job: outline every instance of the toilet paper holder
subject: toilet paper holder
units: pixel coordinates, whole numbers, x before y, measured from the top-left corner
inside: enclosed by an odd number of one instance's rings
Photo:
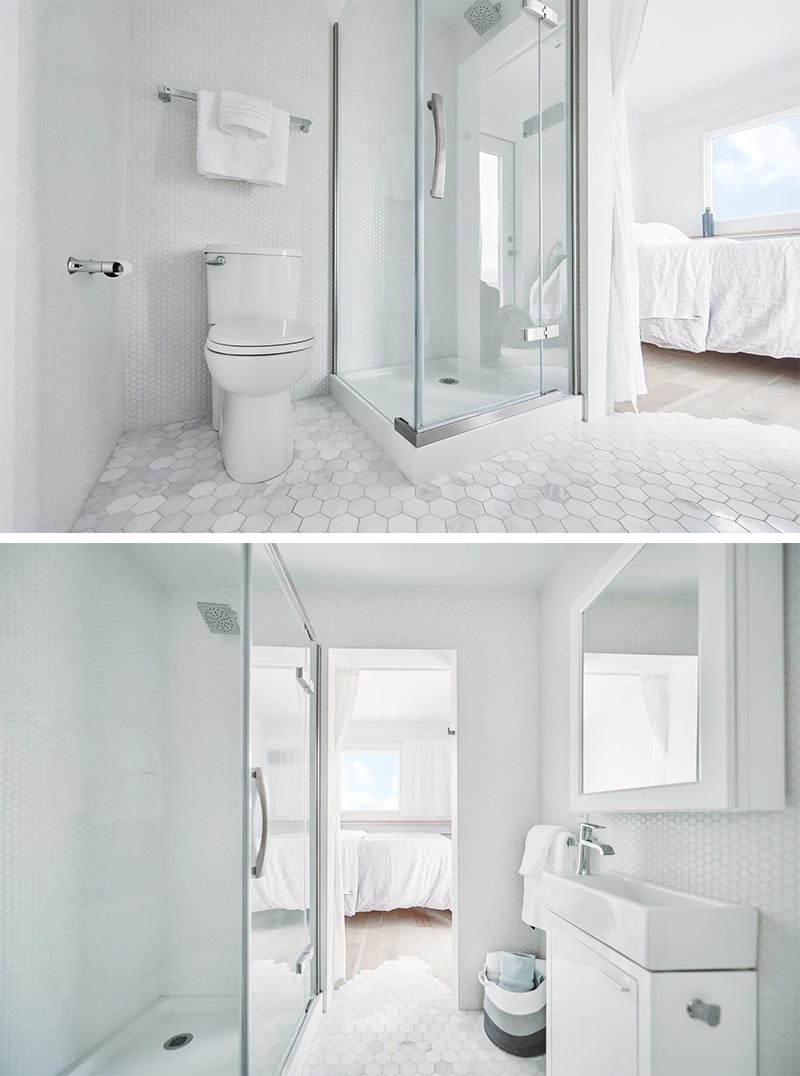
[[[78,273],[95,274],[102,274],[113,279],[122,276],[128,268],[124,262],[112,260],[103,261],[94,259],[84,259],[69,257],[67,261],[67,271],[71,276]]]

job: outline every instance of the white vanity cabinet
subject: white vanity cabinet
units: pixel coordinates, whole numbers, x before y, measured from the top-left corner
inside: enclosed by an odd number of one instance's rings
[[[755,1076],[757,1069],[756,1046],[756,1008],[757,978],[755,970],[649,972],[554,915],[548,927],[547,1076]],[[720,1008],[718,1025],[691,1018],[687,1007],[697,1001]]]

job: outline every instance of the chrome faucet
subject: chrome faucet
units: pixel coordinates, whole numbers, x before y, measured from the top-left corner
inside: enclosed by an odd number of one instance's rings
[[[590,852],[597,852],[603,857],[615,855],[613,847],[607,844],[594,840],[595,830],[604,829],[604,826],[583,821],[580,826],[576,872],[580,876],[587,876],[591,874]]]

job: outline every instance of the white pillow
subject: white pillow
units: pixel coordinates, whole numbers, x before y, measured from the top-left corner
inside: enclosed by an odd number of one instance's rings
[[[656,244],[687,244],[693,241],[678,228],[664,223],[635,224],[637,231],[637,245],[642,246]]]
[[[663,243],[663,240],[658,233],[654,225],[637,223],[634,225],[635,229],[637,247]]]
[[[689,244],[693,241],[683,231],[676,227],[663,223],[660,223],[650,226],[656,229],[661,236],[668,242],[680,244]]]

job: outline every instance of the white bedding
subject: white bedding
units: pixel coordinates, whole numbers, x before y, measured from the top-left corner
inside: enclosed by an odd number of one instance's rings
[[[358,890],[356,908],[358,912],[387,910],[418,907],[444,910],[450,908],[452,903],[452,841],[439,834],[399,833],[367,833],[360,842]]]
[[[764,355],[777,358],[800,357],[800,238],[737,241],[720,238],[695,242],[650,242],[639,244],[641,337],[644,342],[699,353],[707,351]]]
[[[367,833],[362,830],[341,830],[341,844],[345,916],[351,916],[359,912],[418,907],[448,910],[451,906],[452,845],[450,840],[439,834],[399,833]],[[307,907],[306,881],[306,836],[302,834],[278,834],[270,833],[263,878],[251,880],[251,913],[278,909],[303,910]]]
[[[304,910],[307,906],[305,867],[308,858],[306,852],[308,836],[300,834],[277,834],[271,833],[269,837],[263,878],[251,880],[251,912],[280,909],[291,910]],[[358,885],[359,845],[366,832],[359,830],[342,830],[342,850],[345,914],[354,915]]]

